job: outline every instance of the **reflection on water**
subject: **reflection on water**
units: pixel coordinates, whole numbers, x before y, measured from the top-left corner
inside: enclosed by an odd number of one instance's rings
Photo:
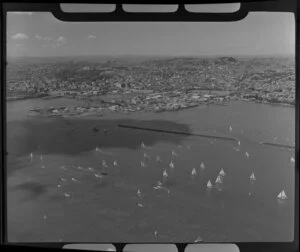
[[[21,111],[33,105],[42,107],[42,103],[39,99],[8,105],[8,170],[8,223],[9,241],[94,242],[180,242],[194,242],[198,236],[203,240],[212,242],[221,241],[285,241],[293,239],[294,175],[294,150],[261,145],[259,141],[275,141],[291,145],[294,138],[294,109],[249,103],[233,103],[225,107],[199,107],[174,113],[144,114],[140,113],[127,115],[111,114],[99,119],[27,119],[23,116],[18,120],[14,113],[18,114],[17,104],[22,104]],[[143,127],[221,135],[238,139],[231,141],[157,132],[119,128],[117,124],[131,124]],[[277,202],[277,196],[283,189],[289,200],[282,202]],[[255,111],[250,118],[249,111]]]

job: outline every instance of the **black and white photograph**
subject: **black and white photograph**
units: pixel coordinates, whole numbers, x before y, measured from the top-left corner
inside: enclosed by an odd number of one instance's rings
[[[7,179],[7,242],[115,242],[154,243],[249,242],[290,242],[294,240],[295,176],[295,19],[293,13],[268,12],[253,12],[236,22],[67,22],[59,20],[50,12],[7,12],[6,42],[7,58],[5,90],[6,102]]]

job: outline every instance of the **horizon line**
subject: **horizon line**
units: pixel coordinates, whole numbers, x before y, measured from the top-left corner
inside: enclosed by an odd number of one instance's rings
[[[215,54],[211,55],[207,54],[171,54],[162,55],[150,54],[105,54],[93,55],[89,54],[83,55],[68,55],[60,56],[62,55],[44,56],[27,56],[29,55],[21,56],[9,56],[7,55],[6,59],[31,58],[62,58],[83,57],[192,57],[196,58],[203,57],[293,57],[297,56],[293,53],[287,54],[281,54],[277,53],[279,54],[236,54],[238,55],[230,54]]]

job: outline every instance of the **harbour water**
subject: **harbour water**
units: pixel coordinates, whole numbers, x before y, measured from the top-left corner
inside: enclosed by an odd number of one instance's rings
[[[295,139],[295,108],[244,102],[232,102],[227,106],[202,106],[176,112],[123,114],[117,113],[107,114],[102,117],[63,118],[27,118],[26,114],[31,108],[80,104],[80,101],[62,98],[51,100],[34,99],[19,101],[11,101],[7,103],[7,145],[8,241],[15,242],[193,242],[198,237],[207,242],[257,242],[292,241],[294,226],[294,197],[295,163],[290,160],[295,157],[294,149],[281,148],[271,145],[263,145],[259,142],[265,142],[293,146]],[[235,138],[235,141],[139,130],[117,127],[121,124],[168,130],[190,132]],[[277,196],[283,189],[289,199],[278,202]],[[221,169],[225,170],[220,183],[215,183]],[[207,189],[207,183],[210,179],[213,188]],[[154,189],[161,181],[163,189]],[[162,176],[165,170],[168,175],[167,180]],[[249,179],[254,172],[256,180]]]

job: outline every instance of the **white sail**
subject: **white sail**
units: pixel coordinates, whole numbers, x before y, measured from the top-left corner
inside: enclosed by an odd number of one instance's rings
[[[248,152],[246,152],[245,155],[248,159],[249,157],[250,156]]]
[[[174,156],[178,156],[178,155],[173,149],[172,154]]]
[[[163,177],[166,178],[168,177],[167,171],[165,169],[163,172]]]
[[[219,175],[224,176],[226,175],[223,169],[222,168],[219,174]]]
[[[207,184],[208,189],[209,188],[212,188],[212,184],[210,180],[209,180]]]
[[[278,194],[277,198],[279,199],[283,199],[281,200],[287,199],[287,195],[286,195],[284,190],[283,190]]]
[[[196,169],[194,168],[193,167],[191,174],[193,176],[197,175]]]
[[[174,168],[174,164],[172,160],[169,165],[169,167],[173,169]]]
[[[114,161],[113,164],[114,166],[118,166],[118,165],[117,161]]]
[[[141,192],[138,188],[137,193],[137,194],[140,198],[141,195]]]
[[[231,132],[232,131],[232,127],[230,125],[229,127],[229,131]]]
[[[221,178],[222,177],[218,176],[215,182],[218,183],[222,183]]]
[[[205,166],[203,162],[202,162],[200,166],[201,169],[205,169]]]
[[[94,174],[95,177],[98,178],[102,178],[102,175],[98,174]]]
[[[290,160],[291,163],[295,163],[295,161],[294,157],[291,157]]]
[[[250,180],[256,180],[256,178],[253,172],[252,173],[250,177]]]
[[[145,148],[146,147],[144,143],[142,141],[141,146],[143,148]]]

